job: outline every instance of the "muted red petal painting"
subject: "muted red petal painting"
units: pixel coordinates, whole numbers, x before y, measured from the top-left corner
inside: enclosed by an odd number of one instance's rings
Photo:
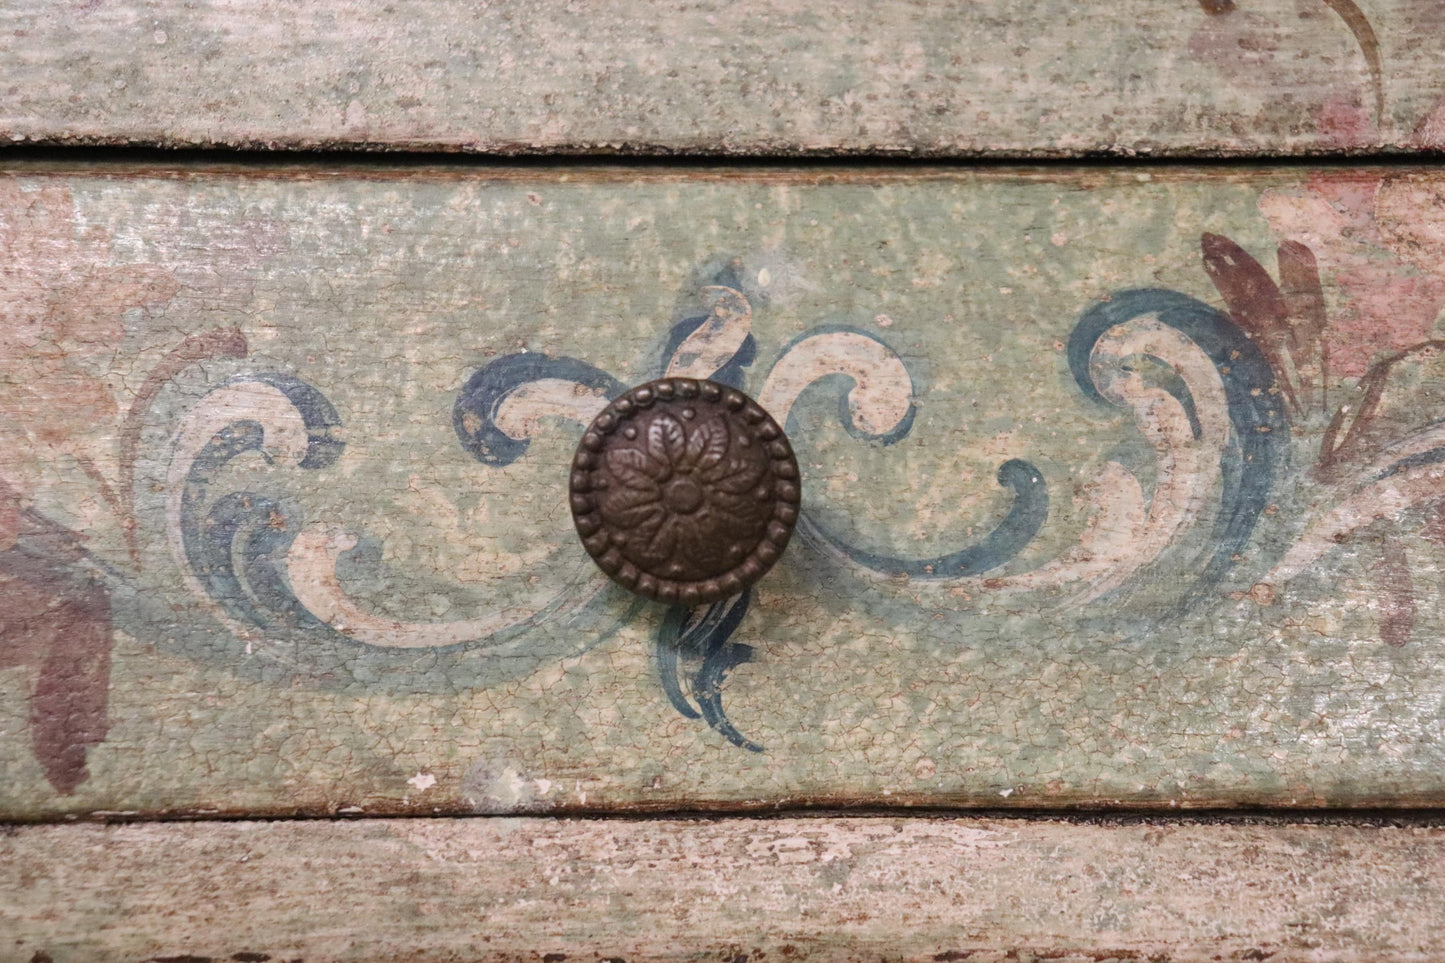
[[[0,666],[25,667],[34,673],[28,718],[33,753],[51,785],[62,794],[72,793],[88,776],[88,752],[105,739],[112,639],[111,593],[104,576],[105,564],[91,554],[89,533],[52,519],[34,502],[50,473],[61,466],[73,466],[66,488],[98,507],[130,547],[129,558],[110,563],[138,565],[131,497],[139,420],[162,386],[187,365],[206,358],[244,356],[245,340],[234,330],[192,335],[163,359],[124,406],[110,381],[112,363],[124,350],[126,314],[162,308],[180,292],[180,282],[165,266],[143,263],[117,263],[107,233],[81,223],[69,190],[56,186],[31,187],[13,179],[0,179],[0,486]]]

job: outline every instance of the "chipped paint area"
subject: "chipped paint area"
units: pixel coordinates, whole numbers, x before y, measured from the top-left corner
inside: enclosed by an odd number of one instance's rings
[[[17,818],[71,812],[518,812],[827,805],[1423,805],[1441,797],[1444,665],[1430,655],[1445,623],[1435,588],[1445,557],[1441,495],[1445,405],[1441,177],[1433,171],[1202,173],[1181,168],[1140,176],[1093,171],[745,176],[673,171],[449,175],[120,177],[20,171],[0,179],[0,236],[18,269],[0,281],[10,393],[0,398],[9,444],[0,458],[0,593],[8,620],[0,656],[1,809]],[[695,611],[639,602],[606,581],[575,540],[564,491],[578,432],[607,397],[663,373],[714,379],[754,394],[786,427],[805,479],[797,538],[774,570],[751,591]],[[781,862],[830,863],[829,848],[782,837],[761,843]]]

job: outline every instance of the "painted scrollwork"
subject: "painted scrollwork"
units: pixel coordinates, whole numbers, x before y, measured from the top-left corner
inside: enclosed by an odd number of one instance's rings
[[[1035,464],[1015,458],[998,465],[997,480],[1011,502],[985,534],[940,555],[916,558],[887,554],[834,531],[816,505],[804,502],[794,565],[825,557],[885,591],[898,578],[989,593],[1030,593],[1042,605],[1084,605],[1116,594],[1156,567],[1200,519],[1214,519],[1204,547],[1182,562],[1190,571],[1176,582],[1175,610],[1182,611],[1220,593],[1267,505],[1290,440],[1288,413],[1273,369],[1261,349],[1229,315],[1175,291],[1143,289],[1120,292],[1084,310],[1067,344],[1068,367],[1085,401],[1130,412],[1155,461],[1146,480],[1121,462],[1109,460],[1094,486],[1088,524],[1074,546],[1020,571],[1020,559],[1050,522],[1050,481]],[[224,468],[242,454],[257,454],[292,472],[327,472],[345,452],[339,414],[318,390],[291,377],[248,373],[210,392],[177,427],[167,483],[170,543],[191,589],[242,638],[260,629],[396,651],[463,647],[483,653],[549,623],[587,624],[596,638],[606,629],[595,617],[615,591],[600,574],[582,584],[558,586],[550,599],[443,621],[409,622],[381,616],[349,594],[342,571],[365,537],[340,525],[309,519],[285,495],[224,490]],[[871,330],[833,326],[811,329],[777,351],[755,395],[777,421],[788,423],[806,392],[837,391],[839,424],[861,444],[891,446],[911,436],[918,386],[901,356]],[[536,434],[557,418],[583,427],[625,384],[582,359],[521,352],[494,359],[464,378],[451,413],[457,443],[485,470],[501,470],[524,459]],[[722,709],[721,690],[728,672],[752,656],[753,648],[732,640],[754,598],[752,590],[709,606],[673,605],[661,615],[654,639],[655,663],[664,693],[679,714],[701,719],[735,746],[756,752],[763,748],[739,732]],[[742,389],[760,348],[752,332],[753,305],[727,270],[699,291],[705,310],[673,324],[655,374],[715,380]]]

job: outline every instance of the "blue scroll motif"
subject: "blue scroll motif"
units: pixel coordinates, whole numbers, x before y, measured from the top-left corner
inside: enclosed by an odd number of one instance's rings
[[[849,393],[855,386],[854,378],[835,372],[815,381],[807,390],[814,392],[833,390],[837,398],[837,419],[847,434],[860,441],[889,447],[907,437],[912,430],[918,407],[912,400],[916,388],[909,374],[908,404],[905,414],[893,425],[883,432],[870,432],[855,423],[849,404]],[[873,332],[856,326],[839,324],[826,324],[813,327],[789,341],[778,354],[779,360],[784,359],[797,345],[821,335],[840,334],[860,337],[873,342],[890,354],[897,353]]]
[[[1287,413],[1279,395],[1270,391],[1274,384],[1274,373],[1258,348],[1227,315],[1187,295],[1164,289],[1135,289],[1119,292],[1088,309],[1076,325],[1067,344],[1067,360],[1077,385],[1092,401],[1108,404],[1090,375],[1090,358],[1096,344],[1110,328],[1150,314],[1187,337],[1208,356],[1222,380],[1233,432],[1219,462],[1223,484],[1222,508],[1213,533],[1213,548],[1210,559],[1179,603],[1180,611],[1203,599],[1224,579],[1248,541],[1268,502],[1275,475],[1286,459],[1290,435]],[[1189,410],[1196,434],[1199,426],[1190,402]],[[1188,391],[1181,385],[1175,385],[1173,391]]]
[[[1015,557],[1033,540],[1048,518],[1049,495],[1042,475],[1034,465],[1019,459],[1010,459],[998,467],[997,482],[1012,492],[1013,502],[1001,522],[978,542],[933,558],[912,558],[888,555],[862,548],[828,528],[815,514],[805,509],[799,521],[799,537],[821,550],[835,552],[866,568],[883,574],[942,579],[976,576],[1000,567]],[[855,423],[847,400],[854,379],[841,374],[832,374],[814,384],[812,391],[831,386],[838,394],[838,421],[851,437],[889,447],[910,435],[917,407],[910,402],[905,415],[884,433],[869,433]],[[842,332],[866,338],[888,348],[874,333],[850,327],[830,326],[812,329],[792,344],[820,333]]]
[[[799,521],[799,530],[805,540],[815,545],[828,548],[873,571],[893,575],[905,574],[912,578],[931,579],[950,579],[976,576],[1000,567],[1018,555],[1035,537],[1048,517],[1049,497],[1043,476],[1031,463],[1018,459],[1011,459],[1001,464],[997,474],[997,483],[1013,492],[1013,502],[1005,516],[994,529],[977,542],[943,555],[929,558],[911,558],[886,555],[861,548],[827,529],[806,510]]]
[[[306,640],[319,674],[334,674],[338,665],[356,665],[354,654],[361,641],[314,614],[298,596],[287,566],[294,543],[308,523],[304,512],[290,499],[254,491],[223,491],[223,473],[236,458],[252,451],[273,462],[271,431],[284,432],[281,423],[262,423],[283,417],[284,411],[272,408],[260,414],[239,414],[188,453],[176,522],[183,558],[201,593],[215,603],[218,613],[243,627],[256,627],[274,639]],[[620,616],[603,611],[570,614],[577,633],[541,639],[529,637],[530,630],[575,607],[571,593],[563,591],[529,617],[510,624],[447,636],[450,641],[426,648],[463,650],[485,644],[490,655],[485,672],[487,678],[508,677],[547,657],[574,654],[579,643],[604,639],[639,611],[641,602],[627,606]],[[294,378],[265,372],[235,377],[216,391],[247,385],[263,385],[278,391],[305,427],[305,451],[289,453],[293,466],[307,472],[331,467],[343,451],[338,412],[318,390]],[[367,647],[367,663],[414,671],[422,657],[414,646]],[[356,571],[376,563],[376,543],[362,538],[349,556],[348,567]],[[454,686],[442,668],[429,678],[400,683],[406,687]],[[434,624],[445,631],[448,622]]]
[[[464,449],[483,464],[498,467],[509,465],[522,456],[530,445],[530,439],[511,437],[496,425],[497,410],[510,394],[526,384],[549,379],[566,380],[614,398],[627,387],[610,375],[587,363],[573,358],[552,358],[536,353],[519,353],[501,357],[482,368],[469,378],[459,393],[453,409],[453,426]]]
[[[265,427],[257,421],[241,419],[221,429],[204,446],[189,466],[181,498],[180,529],[188,565],[209,596],[231,617],[267,629],[288,628],[342,638],[314,616],[296,599],[283,573],[285,555],[295,537],[295,512],[279,500],[253,492],[228,493],[205,510],[215,479],[232,460],[247,452],[264,452]],[[334,406],[317,389],[293,377],[271,372],[232,377],[226,384],[262,383],[280,391],[301,416],[307,433],[306,451],[297,468],[315,471],[331,466],[341,455],[346,444],[332,433],[342,425]],[[234,549],[239,540],[244,569],[236,571]]]
[[[1187,337],[1210,359],[1223,384],[1232,431],[1219,459],[1224,494],[1207,561],[1178,603],[1181,610],[1203,599],[1227,577],[1268,503],[1274,477],[1285,460],[1289,425],[1268,364],[1249,338],[1220,311],[1176,291],[1145,289],[1120,292],[1084,311],[1069,337],[1066,360],[1083,395],[1101,404],[1110,404],[1091,374],[1090,355],[1109,329],[1149,315]],[[204,591],[227,617],[249,625],[340,645],[357,644],[343,630],[329,626],[305,607],[288,581],[286,558],[306,520],[287,498],[248,492],[220,493],[220,479],[228,464],[246,452],[266,454],[268,425],[241,416],[200,444],[185,472],[178,523],[186,564]],[[754,656],[752,647],[732,640],[750,610],[751,591],[705,607],[670,606],[662,615],[652,641],[658,680],[669,703],[683,717],[701,720],[734,746],[753,753],[764,748],[736,729],[723,708],[721,688],[728,673]],[[1050,495],[1042,472],[1027,460],[1011,459],[998,466],[997,481],[1010,495],[1009,505],[991,531],[969,544],[927,559],[895,556],[862,546],[833,530],[805,505],[797,530],[802,544],[870,571],[925,580],[968,579],[997,570],[1022,555],[1050,517]],[[576,418],[592,401],[617,396],[627,387],[608,372],[579,359],[524,352],[497,357],[465,379],[453,404],[452,423],[459,443],[480,465],[498,469],[515,463],[528,449],[531,439],[508,434],[498,423],[503,405],[521,389],[539,382],[566,382],[580,387],[578,408],[564,410]],[[879,423],[856,421],[848,399],[858,387],[852,376],[816,363],[831,349],[828,341],[793,358],[812,381],[806,392],[837,392],[839,422],[848,433],[872,445],[891,446],[910,436],[914,418],[912,376],[895,353],[871,331],[821,326],[803,334],[779,354],[780,359],[805,340],[835,333],[866,354],[874,344],[892,367],[881,396],[898,402]],[[713,379],[740,388],[758,354],[745,301],[728,276],[716,288],[737,299],[738,314],[691,315],[673,324],[662,342],[656,375],[697,365],[698,357],[708,357]],[[281,391],[306,427],[305,453],[292,452],[294,466],[310,472],[332,466],[343,450],[338,412],[317,389],[289,376],[252,373],[227,383],[253,382]],[[1197,439],[1202,430],[1190,386],[1161,361],[1150,378],[1178,400]],[[585,619],[568,627],[582,635],[598,628]],[[535,615],[540,620],[556,616],[558,602]],[[515,626],[483,641],[519,636]],[[531,413],[554,414],[557,408],[537,408]],[[638,602],[622,618],[642,611]]]
[[[287,629],[341,638],[313,615],[295,598],[284,575],[285,556],[295,538],[297,513],[281,501],[253,493],[239,492],[225,495],[205,514],[202,532],[187,536],[186,550],[192,569],[213,599],[232,617],[268,630]],[[241,561],[241,571],[235,569],[237,555]]]
[[[721,686],[728,670],[751,659],[752,647],[730,640],[748,610],[750,592],[706,607],[671,606],[662,619],[653,642],[659,681],[671,705],[684,717],[703,720],[732,744],[755,753],[763,748],[742,735],[729,720],[721,702]],[[484,466],[501,467],[512,463],[526,452],[531,440],[508,435],[497,425],[498,411],[509,396],[527,384],[548,380],[568,381],[611,399],[628,387],[601,369],[573,357],[552,358],[532,352],[501,356],[474,373],[461,388],[453,410],[453,425],[462,447]],[[757,358],[757,340],[748,332],[731,355],[708,376],[714,381],[742,389],[745,369]],[[687,340],[712,319],[705,314],[687,316],[671,325],[653,375],[662,376]],[[697,709],[688,699],[679,676],[680,659],[696,665],[688,681]],[[738,279],[729,271],[717,277],[717,283],[733,291]]]
[[[744,386],[744,369],[753,363],[757,354],[757,344],[752,334],[748,334],[735,353],[709,376],[709,380],[742,390]],[[656,370],[659,376],[663,373],[686,339],[709,320],[706,315],[686,318],[674,324],[670,330],[662,355],[662,361]],[[614,394],[622,392],[620,387]]]
[[[672,706],[684,717],[694,719],[702,717],[708,725],[735,746],[753,752],[763,752],[762,746],[744,737],[728,719],[721,703],[721,687],[728,671],[752,659],[752,646],[731,641],[731,637],[748,611],[751,595],[750,587],[738,595],[704,607],[670,606],[657,632],[654,646],[659,680]],[[679,679],[680,655],[700,663],[688,681],[698,709],[690,703]]]

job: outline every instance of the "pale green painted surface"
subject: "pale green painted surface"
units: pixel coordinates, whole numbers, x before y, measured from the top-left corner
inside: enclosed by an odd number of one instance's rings
[[[1276,274],[1275,244],[1295,238],[1319,259],[1335,371],[1349,372],[1431,334],[1440,178],[1405,174],[1000,172],[970,175],[625,173],[142,174],[29,170],[0,183],[0,232],[12,270],[3,279],[6,450],[0,472],[23,508],[84,536],[91,558],[42,577],[16,559],[55,556],[56,546],[12,520],[1,599],[16,613],[22,592],[68,599],[87,572],[101,571],[115,611],[104,741],[90,740],[87,778],[66,796],[38,761],[29,694],[42,684],[44,653],[20,645],[47,616],[3,624],[11,666],[0,670],[0,808],[10,817],[91,811],[488,811],[801,804],[1420,804],[1441,798],[1442,632],[1431,496],[1384,492],[1433,471],[1430,398],[1440,385],[1428,359],[1400,364],[1373,430],[1389,444],[1413,440],[1414,462],[1364,457],[1329,484],[1310,474],[1327,417],[1295,415],[1258,524],[1220,582],[1181,602],[1215,548],[1223,487],[1211,438],[1235,444],[1214,368],[1165,338],[1129,362],[1158,417],[1090,401],[1070,375],[1064,346],[1086,309],[1129,288],[1164,288],[1223,307],[1199,256],[1202,232],[1230,237]],[[801,538],[761,585],[734,639],[754,652],[728,675],[721,701],[734,726],[765,749],[749,753],[671,707],[658,684],[652,648],[663,608],[634,605],[592,568],[569,526],[564,478],[579,426],[545,417],[526,454],[507,467],[481,465],[460,446],[451,413],[461,386],[481,367],[518,352],[583,360],[629,385],[660,374],[669,328],[706,310],[700,288],[724,278],[749,301],[756,359],[742,371],[744,388],[758,395],[790,343],[821,326],[852,329],[895,352],[912,383],[912,429],[889,445],[850,435],[838,425],[836,388],[814,388],[795,404],[788,429],[805,472],[805,510],[865,553],[927,558],[977,542],[1003,518],[1012,497],[994,475],[1010,458],[1031,462],[1048,488],[1048,521],[1016,557],[976,578],[877,577]],[[306,526],[334,526],[362,540],[337,568],[338,585],[366,616],[406,623],[423,642],[459,619],[497,618],[504,631],[471,645],[398,649],[315,632],[236,631],[187,588],[166,531],[174,432],[227,377],[269,371],[295,376],[331,401],[346,445],[332,465],[311,470],[243,454],[213,476],[205,505],[242,490],[289,498],[288,538]],[[1201,428],[1163,447],[1199,489],[1137,573],[1090,602],[1086,597],[1153,538],[1135,518],[1114,565],[1031,591],[1017,580],[1079,545],[1101,510],[1124,507],[1128,475],[1159,514],[1164,474],[1148,437],[1187,396]],[[162,355],[189,335],[232,326],[244,334],[248,355],[185,366],[141,419],[133,559],[118,512],[76,457],[117,488],[123,415]],[[1295,578],[1271,581],[1271,570],[1344,499],[1357,492],[1384,520],[1353,527]],[[1391,646],[1377,554],[1393,538],[1412,575],[1413,629]],[[1423,299],[1395,329],[1370,322],[1379,290]],[[1351,185],[1369,204],[1337,207],[1343,227],[1304,216]],[[1333,376],[1329,411],[1355,395],[1359,372]],[[901,400],[881,364],[877,417]],[[558,605],[510,630],[505,609]],[[819,365],[844,356],[838,342],[819,342]]]

